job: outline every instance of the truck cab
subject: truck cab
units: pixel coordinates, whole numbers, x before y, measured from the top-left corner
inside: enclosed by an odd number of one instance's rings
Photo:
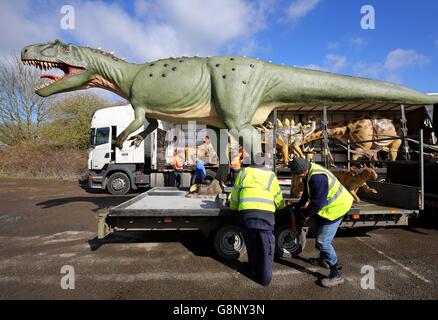
[[[152,163],[156,163],[156,131],[146,138],[137,149],[131,145],[131,141],[125,141],[122,151],[115,147],[115,141],[117,136],[131,123],[134,118],[134,111],[131,105],[125,105],[106,108],[98,110],[93,114],[90,128],[89,137],[88,167],[89,173],[89,188],[107,189],[112,194],[126,194],[130,189],[136,190],[140,185],[149,183],[149,180],[144,175],[145,164],[149,169],[153,168]],[[148,124],[146,120],[144,125],[129,136],[131,137],[136,135],[144,130]],[[162,130],[161,122],[160,126]]]
[[[173,149],[173,136],[176,125],[158,120],[159,128],[146,137],[139,147],[135,148],[129,139],[143,131],[148,125],[147,121],[136,131],[130,135],[124,143],[122,151],[115,146],[116,137],[134,120],[134,111],[131,105],[104,108],[96,111],[92,117],[89,133],[88,167],[89,173],[88,184],[89,188],[106,190],[113,195],[120,195],[142,188],[171,186],[174,178],[173,171],[169,162],[172,158],[169,154],[169,149]],[[191,166],[187,165],[183,173],[182,182],[182,187],[190,187],[192,178]],[[210,179],[214,178],[214,167],[206,171]],[[196,126],[194,130],[198,133],[206,126]],[[185,153],[185,148],[181,148],[181,153]]]

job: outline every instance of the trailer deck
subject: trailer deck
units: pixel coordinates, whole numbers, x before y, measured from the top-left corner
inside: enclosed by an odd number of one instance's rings
[[[106,223],[110,229],[138,230],[169,229],[197,229],[207,231],[211,228],[205,224],[212,223],[212,218],[221,218],[236,219],[236,215],[225,203],[225,197],[199,196],[190,198],[186,196],[189,192],[172,187],[156,187],[133,198],[109,210],[109,212],[100,216],[100,223]],[[385,183],[371,182],[371,186],[378,190],[379,194],[361,194],[361,203],[355,203],[343,220],[342,227],[407,225],[409,215],[418,213],[418,189],[410,187]],[[289,214],[288,209],[277,212],[277,220],[285,219]],[[291,203],[298,201],[298,199],[290,199],[285,196],[286,202]],[[388,199],[385,203],[381,202],[381,198]],[[220,225],[223,220],[219,221],[213,225]],[[100,237],[105,236],[100,232]],[[389,192],[393,196],[388,196]]]
[[[143,231],[166,230],[198,230],[203,232],[206,237],[214,233],[214,244],[216,252],[225,259],[238,259],[244,252],[245,248],[239,225],[239,216],[226,205],[226,195],[187,197],[188,191],[178,189],[174,187],[156,187],[110,209],[108,213],[100,214],[98,218],[98,238],[101,239],[113,231]],[[389,198],[389,202],[382,203],[375,199],[368,199],[354,205],[344,218],[341,227],[367,227],[397,225],[407,225],[409,216],[418,212],[418,189],[399,185],[376,182],[371,186],[379,190],[381,199]],[[305,245],[305,236],[309,227],[292,231],[290,213],[287,208],[276,212],[276,252],[281,256],[291,256],[297,254],[303,250]],[[285,203],[292,203],[299,200],[287,198],[285,193]],[[402,206],[393,206],[395,201]],[[392,197],[386,194],[393,193]],[[282,192],[287,193],[287,189]]]
[[[109,215],[126,216],[131,216],[135,217],[140,216],[179,216],[183,215],[192,216],[218,216],[221,210],[225,213],[228,209],[222,205],[222,199],[210,196],[201,196],[194,198],[187,198],[186,195],[189,192],[172,187],[156,187],[116,207],[109,210]]]

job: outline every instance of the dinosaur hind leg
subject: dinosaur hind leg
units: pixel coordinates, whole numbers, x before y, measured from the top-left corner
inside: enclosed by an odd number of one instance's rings
[[[221,134],[221,129],[213,128],[217,138],[217,144],[213,146],[218,157],[219,161],[219,166],[214,179],[223,183],[226,183],[228,176],[230,168],[229,160],[228,155],[228,135],[223,132]]]
[[[397,159],[398,151],[402,143],[402,140],[395,140],[390,144],[389,149],[389,156],[392,161],[394,161]]]
[[[234,136],[239,142],[239,145],[243,147],[243,149],[251,155],[251,164],[257,163],[259,164],[266,159],[261,159],[257,158],[261,153],[262,149],[261,148],[261,137],[259,132],[251,126],[247,126],[237,130],[230,130],[230,134]]]

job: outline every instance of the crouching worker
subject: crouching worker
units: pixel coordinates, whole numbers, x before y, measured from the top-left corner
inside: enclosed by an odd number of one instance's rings
[[[231,194],[231,201],[230,206],[232,210],[237,210],[240,215],[244,240],[247,248],[248,262],[251,274],[261,285],[266,286],[271,282],[272,276],[272,270],[275,248],[275,238],[273,233],[275,222],[275,211],[284,207],[283,199],[279,184],[275,174],[263,165],[252,165],[254,166],[244,168],[238,173]]]
[[[301,214],[306,218],[314,216],[316,229],[316,249],[320,251],[320,255],[318,259],[311,259],[310,263],[314,265],[327,266],[330,270],[330,274],[328,278],[322,279],[321,285],[325,287],[331,287],[345,283],[342,275],[335,250],[332,243],[338,228],[342,221],[344,216],[350,209],[353,202],[353,198],[349,192],[341,184],[331,172],[322,166],[312,163],[304,159],[296,157],[289,162],[289,166],[291,173],[303,178],[304,191],[300,200],[293,208],[297,214]]]

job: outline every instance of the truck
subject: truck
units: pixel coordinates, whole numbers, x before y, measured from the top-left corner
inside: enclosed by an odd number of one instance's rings
[[[148,188],[168,186],[174,185],[173,171],[170,165],[173,149],[173,137],[168,134],[185,136],[189,134],[188,130],[194,130],[193,135],[200,137],[206,126],[198,125],[192,129],[179,126],[175,124],[159,121],[159,127],[144,140],[138,148],[131,146],[131,141],[126,141],[122,150],[116,148],[115,143],[116,137],[134,120],[134,111],[130,104],[99,109],[93,114],[89,134],[88,169],[88,187],[94,189],[107,190],[110,194],[117,195],[125,194],[132,190],[138,190],[142,188]],[[190,187],[194,163],[186,160],[181,181],[183,187]],[[206,165],[207,181],[214,179],[216,168],[214,164]],[[142,127],[129,136],[135,136],[146,128],[148,124],[146,120]],[[179,150],[185,159],[185,149],[183,145]]]
[[[217,255],[223,259],[228,260],[239,259],[246,251],[244,242],[238,222],[238,215],[229,208],[227,200],[231,187],[225,188],[224,193],[217,196],[206,196],[188,197],[189,191],[183,188],[179,189],[172,187],[155,187],[99,215],[97,223],[97,239],[102,239],[114,232],[173,230],[196,230],[202,232],[206,238],[211,240]],[[385,178],[378,181],[368,181],[369,186],[377,190],[377,194],[371,193],[360,193],[361,203],[355,203],[351,209],[345,216],[341,224],[341,228],[400,226],[408,225],[410,217],[417,216],[424,208],[424,170],[422,132],[418,138],[420,156],[418,161],[410,161],[412,174],[418,175],[418,185],[408,185],[391,182],[396,180],[394,175],[399,175],[396,170],[385,170]],[[297,224],[287,208],[276,211],[275,220],[276,254],[281,257],[291,257],[297,255],[304,249],[306,236],[311,227]],[[294,203],[299,200],[292,197],[290,191],[290,175],[285,168],[277,172],[286,204]],[[382,105],[386,112],[401,106],[393,105]],[[382,108],[382,106],[367,104],[362,107],[369,111],[373,111],[371,107]],[[272,122],[277,123],[277,114],[274,110]],[[324,107],[324,122],[327,122],[326,112],[328,108]],[[351,110],[352,106],[345,105],[347,111]],[[409,160],[401,160],[394,163],[403,163]],[[340,107],[336,106],[337,112],[342,111]],[[402,136],[402,140],[406,140],[408,136]],[[329,146],[326,140],[323,145]],[[357,109],[363,106],[353,106]]]

